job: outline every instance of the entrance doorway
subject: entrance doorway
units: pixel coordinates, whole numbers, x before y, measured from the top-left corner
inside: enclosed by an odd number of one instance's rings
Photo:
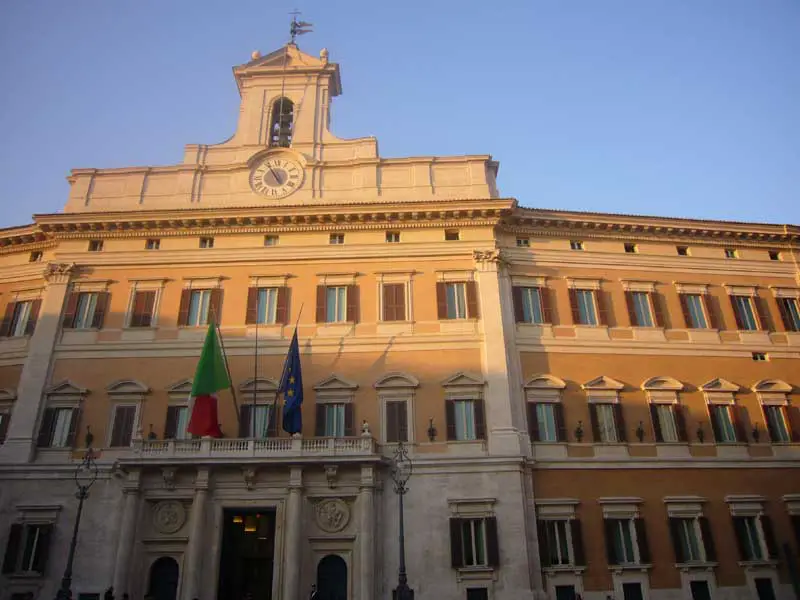
[[[317,569],[317,587],[319,600],[348,600],[348,577],[347,566],[344,560],[338,555],[327,555],[320,560]]]
[[[176,600],[179,578],[179,568],[175,559],[171,557],[159,557],[151,566],[149,573],[148,595],[152,596],[156,600]]]
[[[221,600],[272,600],[272,595],[276,515],[275,509],[249,510],[226,509],[223,514],[223,528],[219,578],[217,598]]]

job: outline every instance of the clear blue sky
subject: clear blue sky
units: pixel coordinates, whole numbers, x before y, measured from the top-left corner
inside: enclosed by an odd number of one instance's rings
[[[533,207],[800,224],[800,3],[796,0],[527,0],[500,2],[449,1],[187,0],[6,0],[0,8],[0,227],[29,222],[31,213],[60,211],[69,192],[65,177],[71,168],[172,164],[180,161],[185,143],[215,143],[230,137],[237,118],[238,96],[230,67],[248,61],[251,51],[269,52],[286,42],[289,10],[297,6],[316,31],[299,39],[300,48],[315,54],[324,46],[341,66],[343,93],[333,104],[332,129],[340,137],[377,136],[382,156],[488,153],[500,161],[500,192]]]

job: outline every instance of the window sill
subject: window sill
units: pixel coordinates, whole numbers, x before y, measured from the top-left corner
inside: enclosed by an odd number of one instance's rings
[[[737,564],[741,567],[749,570],[763,568],[776,568],[779,562],[778,560],[764,559],[766,560],[760,560],[740,561],[739,560]]]
[[[684,572],[693,571],[708,571],[712,570],[720,564],[717,562],[699,562],[681,563],[675,563],[675,568],[680,570]]]
[[[497,570],[495,567],[485,566],[470,566],[468,567],[461,567],[457,568],[457,578],[459,582],[464,581],[496,581],[498,577]]]
[[[587,566],[571,565],[558,565],[552,566],[543,566],[542,569],[545,573],[572,573],[576,575],[580,575],[587,570]]]
[[[5,577],[15,580],[37,580],[43,578],[43,574],[36,572],[19,572],[17,573],[11,573],[5,574]]]
[[[616,573],[636,571],[644,573],[653,568],[653,566],[650,562],[645,564],[633,564],[611,565],[608,568],[612,573]]]

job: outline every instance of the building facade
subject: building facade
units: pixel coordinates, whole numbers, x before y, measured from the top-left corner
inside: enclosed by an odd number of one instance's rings
[[[237,131],[221,145],[187,145],[181,165],[73,170],[64,212],[34,216],[32,224],[0,231],[0,529],[4,557],[0,600],[53,597],[59,585],[76,515],[74,467],[90,445],[98,458],[99,476],[86,502],[75,561],[73,592],[88,600],[113,585],[118,595],[186,600],[301,599],[318,583],[323,598],[388,599],[398,578],[398,501],[390,477],[392,452],[406,441],[414,464],[405,505],[408,580],[419,598],[638,600],[791,598],[800,540],[800,276],[796,260],[800,227],[530,209],[498,194],[498,164],[489,156],[381,158],[374,138],[339,139],[329,131],[331,101],[342,92],[338,68],[325,49],[315,58],[291,44],[233,69],[242,100]],[[191,382],[209,321],[218,323],[235,391],[220,393],[221,439],[193,439],[186,433]],[[295,324],[299,335],[304,379],[303,433],[293,437],[281,431],[277,383]]]

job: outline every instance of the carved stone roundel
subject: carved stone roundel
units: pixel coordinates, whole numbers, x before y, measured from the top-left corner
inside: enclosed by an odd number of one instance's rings
[[[342,499],[327,499],[318,503],[316,507],[316,518],[318,526],[324,531],[333,533],[343,530],[348,524],[350,517],[350,508]]]
[[[161,501],[155,507],[153,520],[155,529],[159,532],[165,534],[171,534],[177,532],[184,525],[186,518],[186,512],[183,504],[177,501]]]

